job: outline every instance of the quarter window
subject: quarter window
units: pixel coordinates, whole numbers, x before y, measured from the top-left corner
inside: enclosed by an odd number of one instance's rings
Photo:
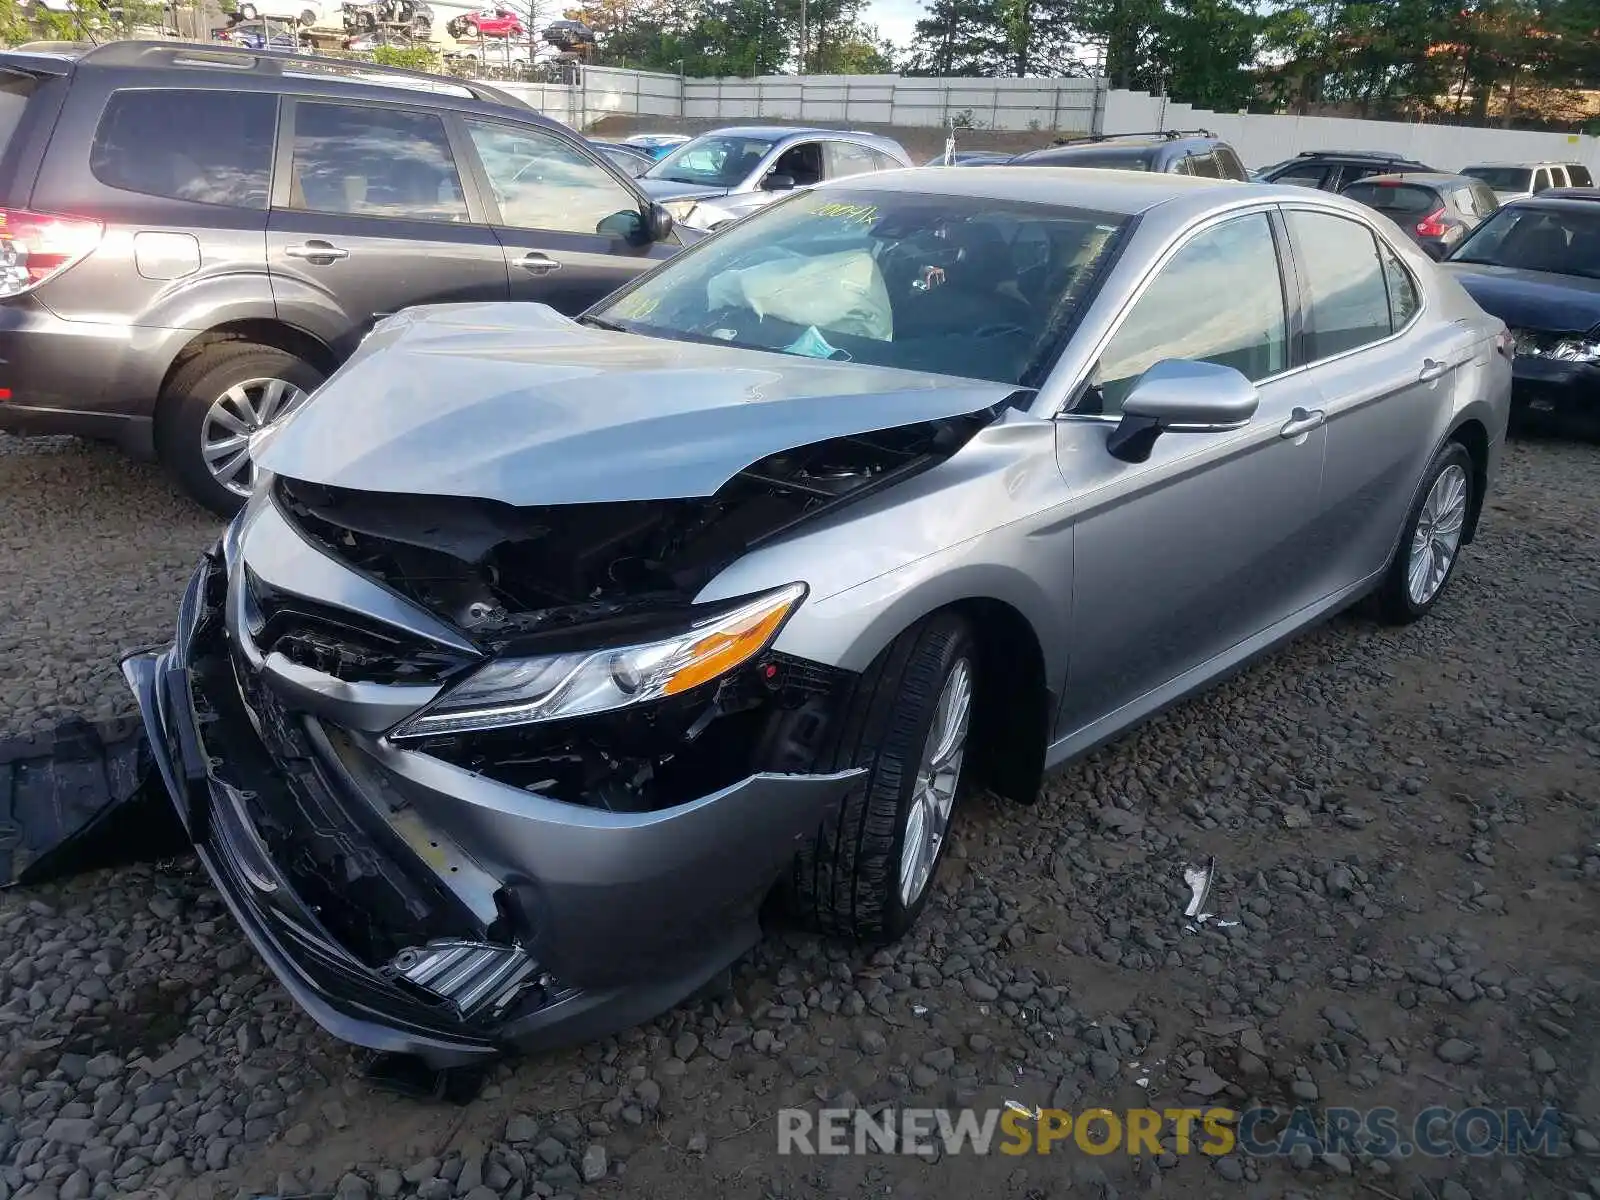
[[[828,178],[846,177],[871,172],[878,169],[872,153],[865,147],[844,141],[834,141],[826,144]]]
[[[295,109],[290,207],[297,210],[365,216],[465,222],[468,218],[462,187],[442,120],[435,114],[377,107],[338,105],[300,101]]]
[[[1567,171],[1573,186],[1586,188],[1593,186],[1592,176],[1586,166],[1578,164],[1567,164]]]
[[[1379,247],[1388,294],[1391,330],[1399,331],[1409,323],[1420,307],[1420,297],[1416,280],[1390,248],[1380,242]]]
[[[1282,371],[1288,365],[1285,308],[1277,255],[1270,223],[1263,213],[1235,218],[1195,235],[1162,268],[1126,316],[1103,353],[1090,390],[1076,412],[1116,414],[1141,373],[1158,362],[1171,359],[1206,361],[1234,367],[1254,382]]]
[[[1196,176],[1210,178],[1220,178],[1220,172],[1215,159],[1211,153],[1208,151],[1191,154],[1188,158],[1190,173]]]
[[[540,131],[468,120],[466,126],[493,189],[504,225],[595,236],[605,218],[639,211],[639,199],[596,162],[555,136]]]
[[[277,107],[277,97],[266,93],[187,89],[120,90],[112,94],[98,124],[90,152],[91,171],[101,183],[120,190],[201,203],[259,210],[267,209]]]
[[[1292,210],[1286,214],[1303,271],[1310,303],[1307,337],[1307,358],[1314,362],[1389,336],[1392,330],[1388,290],[1374,235],[1363,224],[1333,215]]]

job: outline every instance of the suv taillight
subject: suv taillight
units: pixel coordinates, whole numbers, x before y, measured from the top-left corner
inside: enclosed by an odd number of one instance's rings
[[[25,210],[0,208],[0,297],[15,296],[28,291],[75,264],[95,249],[103,234],[103,224],[97,220],[32,212]]]
[[[1446,210],[1440,207],[1423,218],[1416,224],[1416,231],[1419,236],[1439,238],[1446,236],[1448,228],[1441,219],[1445,216]]]

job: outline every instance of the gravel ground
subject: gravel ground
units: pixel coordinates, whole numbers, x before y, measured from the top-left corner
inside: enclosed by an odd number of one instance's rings
[[[337,1192],[341,1197],[792,1197],[1319,1196],[1449,1200],[1600,1196],[1600,1068],[1595,1041],[1600,930],[1600,693],[1595,686],[1600,646],[1600,446],[1514,443],[1479,539],[1433,619],[1396,633],[1347,616],[1052,778],[1038,805],[969,804],[935,896],[911,940],[873,955],[798,936],[774,937],[737,970],[733,994],[603,1044],[509,1066],[465,1109],[377,1094],[353,1075],[351,1055],[301,1016],[261,967],[195,866],[187,861],[98,874],[0,901],[0,1198]],[[106,715],[127,707],[113,655],[165,637],[189,563],[216,529],[151,471],[75,441],[21,443],[0,439],[0,732],[17,732],[71,709]],[[783,1105],[998,1105],[1010,1100],[1029,1106],[1390,1105],[1406,1117],[1430,1106],[1558,1106],[1565,1114],[1560,1153],[1519,1159],[1084,1155],[802,1158],[775,1154],[774,1110]],[[1185,930],[1183,864],[1217,859],[1211,922]]]

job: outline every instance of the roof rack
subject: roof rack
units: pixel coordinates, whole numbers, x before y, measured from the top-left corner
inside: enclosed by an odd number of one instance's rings
[[[273,75],[293,74],[296,68],[348,79],[354,82],[383,83],[390,80],[457,88],[478,101],[520,108],[532,108],[525,100],[485,83],[384,65],[305,54],[259,51],[237,46],[153,41],[120,41],[94,46],[82,54],[78,62],[104,66],[142,66],[155,64],[207,66]]]
[[[1300,158],[1331,156],[1370,159],[1382,161],[1411,162],[1419,161],[1406,153],[1386,151],[1317,149],[1300,151],[1295,157]]]
[[[1052,146],[1062,146],[1099,143],[1120,139],[1160,137],[1171,140],[1187,137],[1218,137],[1213,131],[1204,129],[1186,130],[1164,130],[1159,130],[1088,135],[1076,138],[1056,139],[1052,142]]]

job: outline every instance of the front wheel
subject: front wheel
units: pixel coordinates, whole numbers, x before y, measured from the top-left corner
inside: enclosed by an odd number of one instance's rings
[[[796,860],[784,890],[786,905],[795,917],[821,932],[867,942],[890,942],[908,931],[924,906],[946,847],[951,816],[965,785],[966,743],[978,669],[975,643],[966,622],[953,614],[936,614],[901,634],[859,679],[830,738],[832,770],[863,766],[868,772]]]
[[[1441,597],[1455,569],[1473,501],[1473,462],[1465,447],[1452,441],[1441,450],[1430,465],[1419,497],[1409,512],[1398,550],[1374,599],[1375,615],[1386,624],[1407,624],[1427,614]]]

